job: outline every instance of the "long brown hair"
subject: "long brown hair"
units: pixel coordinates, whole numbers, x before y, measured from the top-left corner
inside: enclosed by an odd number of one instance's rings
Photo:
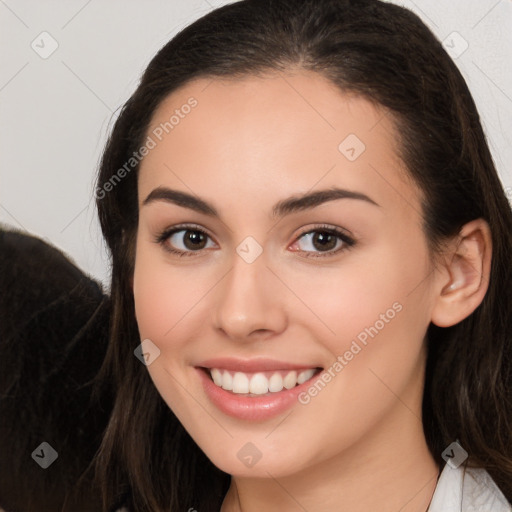
[[[456,235],[463,224],[479,217],[487,220],[492,233],[493,254],[489,288],[480,306],[468,317],[450,329],[429,325],[426,378],[423,405],[424,434],[434,459],[442,466],[441,452],[456,438],[469,454],[469,464],[486,468],[510,502],[512,498],[512,270],[512,213],[486,142],[475,104],[463,77],[438,40],[416,15],[405,8],[376,0],[243,0],[216,9],[185,28],[160,50],[147,67],[135,92],[123,107],[108,140],[99,169],[97,205],[101,227],[112,257],[112,295],[111,340],[101,375],[113,377],[117,385],[117,400],[96,461],[98,479],[103,487],[105,511],[125,500],[136,511],[185,510],[218,511],[231,477],[214,466],[193,441],[160,396],[144,368],[132,353],[140,342],[131,287],[138,216],[137,189],[138,164],[113,184],[112,177],[144,143],[149,122],[158,105],[172,92],[198,77],[241,77],[298,67],[317,72],[330,80],[342,91],[355,93],[387,109],[400,137],[400,155],[413,179],[424,192],[423,217],[425,235],[434,254],[444,239]]]

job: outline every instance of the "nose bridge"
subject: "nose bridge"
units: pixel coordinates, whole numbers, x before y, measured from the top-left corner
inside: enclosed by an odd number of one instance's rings
[[[283,312],[278,306],[273,289],[269,284],[269,279],[273,278],[272,274],[267,267],[268,259],[263,247],[252,237],[246,237],[235,249],[231,259],[231,269],[219,290],[216,299],[216,323],[226,334],[233,338],[244,339],[256,330],[274,330],[280,328]]]

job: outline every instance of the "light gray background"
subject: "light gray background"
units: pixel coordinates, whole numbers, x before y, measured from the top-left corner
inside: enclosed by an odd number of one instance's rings
[[[135,89],[142,71],[156,52],[179,30],[207,12],[230,1],[198,0],[191,1],[163,0],[140,1],[128,0],[0,0],[0,221],[28,231],[48,240],[68,254],[81,269],[101,281],[108,289],[109,265],[94,206],[94,181],[99,158],[117,111]],[[410,0],[396,2],[416,12],[449,49],[466,80],[478,107],[496,164],[507,193],[512,197],[512,43],[512,0],[454,0],[450,1]],[[51,49],[52,38],[59,46],[48,58],[43,58],[32,47],[43,54]],[[46,31],[51,36],[39,36]]]

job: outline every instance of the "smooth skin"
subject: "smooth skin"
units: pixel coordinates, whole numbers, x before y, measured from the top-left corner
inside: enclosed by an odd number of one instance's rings
[[[232,80],[199,79],[172,93],[155,112],[148,135],[193,96],[198,104],[143,158],[138,182],[139,216],[133,289],[141,340],[149,338],[162,352],[147,369],[159,393],[203,451],[221,469],[233,476],[221,512],[293,511],[382,512],[425,512],[431,499],[439,470],[427,447],[422,427],[421,411],[426,355],[426,331],[431,321],[444,328],[462,321],[481,303],[487,289],[491,255],[491,236],[485,220],[470,221],[433,262],[421,224],[421,192],[408,177],[396,151],[398,138],[389,113],[362,98],[343,93],[319,74],[291,68],[288,73]],[[269,421],[244,421],[223,414],[206,397],[195,366],[212,357],[270,358],[327,369],[346,351],[359,333],[371,326],[397,301],[403,308],[307,405],[298,404]],[[337,199],[274,219],[270,212],[279,200],[337,186],[367,196],[377,204],[354,198]],[[220,219],[162,200],[143,202],[156,187],[167,187],[200,197],[215,207]],[[165,229],[191,222],[208,234],[198,251],[184,236],[189,232],[181,231],[164,240],[166,246],[192,254],[183,258],[170,253],[154,239]],[[350,248],[338,237],[327,247],[312,238],[322,224],[345,231],[356,243]],[[235,250],[247,236],[254,237],[264,252],[249,264]],[[350,133],[364,143],[366,149],[352,162],[338,147]],[[248,441],[256,446],[263,456],[253,467],[247,467],[236,455]]]

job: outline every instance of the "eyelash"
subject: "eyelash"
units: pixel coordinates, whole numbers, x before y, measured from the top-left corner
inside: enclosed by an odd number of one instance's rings
[[[325,225],[321,225],[305,231],[298,235],[295,241],[299,240],[305,235],[317,232],[325,233],[336,236],[344,242],[345,246],[333,251],[327,251],[324,253],[318,252],[315,257],[308,251],[297,251],[306,253],[306,257],[319,258],[328,257],[351,248],[356,244],[355,240],[349,237],[343,232],[338,229]],[[180,257],[186,257],[193,256],[198,253],[206,249],[195,251],[183,251],[172,248],[166,243],[169,237],[178,232],[183,231],[192,231],[201,233],[211,238],[203,229],[196,225],[186,224],[188,225],[180,225],[163,231],[154,238],[154,241],[162,246],[164,250]]]

